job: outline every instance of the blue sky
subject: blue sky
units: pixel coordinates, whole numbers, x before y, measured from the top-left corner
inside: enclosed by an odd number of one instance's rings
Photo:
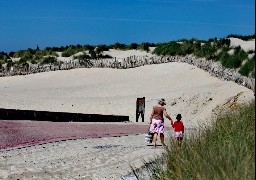
[[[117,42],[127,44],[133,43],[150,42],[156,43],[161,42],[167,42],[184,38],[189,39],[191,38],[206,39],[217,37],[225,37],[230,34],[250,35],[255,33],[255,0],[1,0],[0,7],[0,51],[8,52],[21,50],[29,48],[35,48],[37,44],[43,49],[46,47],[73,45],[79,44],[83,45],[88,44],[94,45],[101,44],[113,44]]]

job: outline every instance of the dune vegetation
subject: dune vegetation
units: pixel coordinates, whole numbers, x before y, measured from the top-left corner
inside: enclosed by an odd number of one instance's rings
[[[234,48],[230,46],[230,40],[229,38],[233,37],[238,38],[244,40],[248,40],[255,39],[255,35],[242,36],[240,35],[234,35],[230,34],[225,38],[216,39],[218,38],[211,38],[208,40],[201,40],[193,38],[191,39],[183,39],[166,43],[152,43],[144,42],[140,44],[134,43],[128,44],[114,43],[116,44],[106,45],[102,44],[93,46],[91,45],[72,45],[57,47],[47,47],[42,50],[32,49],[22,50],[15,52],[5,53],[7,52],[0,52],[0,69],[2,65],[7,63],[7,66],[12,66],[15,64],[25,64],[29,63],[36,64],[42,64],[57,63],[57,58],[60,54],[63,57],[71,57],[71,56],[75,59],[81,59],[92,60],[98,58],[112,58],[109,56],[103,55],[103,51],[108,51],[109,49],[128,50],[140,50],[148,52],[150,47],[156,47],[153,53],[157,55],[170,55],[174,56],[176,55],[183,56],[191,54],[199,58],[205,58],[208,60],[212,60],[221,62],[223,66],[227,68],[236,69],[242,75],[255,78],[255,51],[253,50],[246,52],[239,46]],[[75,55],[80,52],[83,52],[83,54]],[[19,60],[13,61],[16,57]]]
[[[184,39],[176,41],[172,41],[168,43],[159,44],[154,51],[157,55],[167,55],[176,56],[174,55],[184,56],[189,54],[193,54],[195,56],[199,58],[206,58],[206,60],[210,60],[219,61],[224,67],[232,69],[237,69],[241,75],[249,77],[249,76],[255,78],[255,51],[253,50],[246,52],[239,46],[234,48],[230,46],[230,39],[226,38],[220,39],[214,38],[207,41],[195,39],[189,39],[191,40]],[[236,37],[239,37],[243,39],[250,39],[254,36],[248,36],[247,38],[233,35]],[[232,36],[227,36],[230,37]]]

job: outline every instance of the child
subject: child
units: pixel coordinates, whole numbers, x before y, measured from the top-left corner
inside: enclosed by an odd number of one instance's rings
[[[178,120],[173,123],[172,119],[171,122],[171,124],[174,129],[174,135],[177,140],[177,143],[180,148],[181,146],[181,145],[184,133],[184,126],[182,121],[181,120],[182,117],[181,114],[179,114],[176,116],[176,120]]]

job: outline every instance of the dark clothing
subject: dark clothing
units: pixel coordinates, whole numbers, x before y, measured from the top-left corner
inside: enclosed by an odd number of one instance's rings
[[[139,117],[141,114],[142,122],[144,122],[144,111],[140,111],[142,112],[136,112],[136,121],[138,122]]]

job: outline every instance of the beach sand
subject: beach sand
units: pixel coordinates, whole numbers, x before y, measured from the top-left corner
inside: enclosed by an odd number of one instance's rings
[[[125,115],[129,116],[131,123],[135,123],[136,101],[137,97],[146,97],[146,104],[145,123],[140,124],[146,124],[151,112],[152,106],[156,104],[159,98],[165,98],[167,103],[166,110],[174,120],[178,113],[182,114],[185,128],[196,128],[201,124],[209,125],[212,118],[223,105],[239,94],[237,102],[244,103],[254,99],[254,93],[250,90],[233,82],[223,81],[211,76],[205,71],[184,63],[165,63],[167,64],[147,65],[139,68],[125,69],[94,68],[90,69],[85,68],[66,71],[47,72],[22,76],[4,77],[0,78],[0,108],[4,108],[67,112],[114,115]],[[108,137],[63,141],[0,152],[0,179],[98,179],[118,179],[131,171],[129,165],[136,167],[143,165],[143,159],[153,158],[163,152],[161,145],[155,149],[150,146],[145,146],[143,134],[118,137]],[[166,120],[165,125],[170,127],[170,122]]]
[[[247,100],[254,97],[252,91],[233,82],[223,81],[211,76],[204,71],[191,65],[184,63],[165,63],[167,64],[148,65],[137,68],[126,69],[94,68],[73,69],[68,71],[56,71],[20,76],[4,77],[0,78],[0,107],[4,108],[47,111],[82,113],[113,115],[122,115],[129,116],[130,121],[135,122],[136,100],[139,97],[145,97],[145,120],[148,121],[151,112],[152,106],[156,104],[159,98],[165,98],[167,102],[166,110],[170,113],[171,117],[175,117],[178,112],[182,114],[187,126],[197,126],[198,123],[207,122],[212,114],[212,110],[218,105],[225,103],[231,97],[242,91],[243,93],[241,98]]]
[[[0,179],[79,179],[118,179],[132,171],[130,167],[138,168],[143,165],[143,160],[147,161],[162,153],[163,147],[158,145],[155,149],[153,146],[147,146],[144,142],[144,134],[133,135],[118,137],[83,139],[72,140],[50,143],[6,151],[0,152]]]

